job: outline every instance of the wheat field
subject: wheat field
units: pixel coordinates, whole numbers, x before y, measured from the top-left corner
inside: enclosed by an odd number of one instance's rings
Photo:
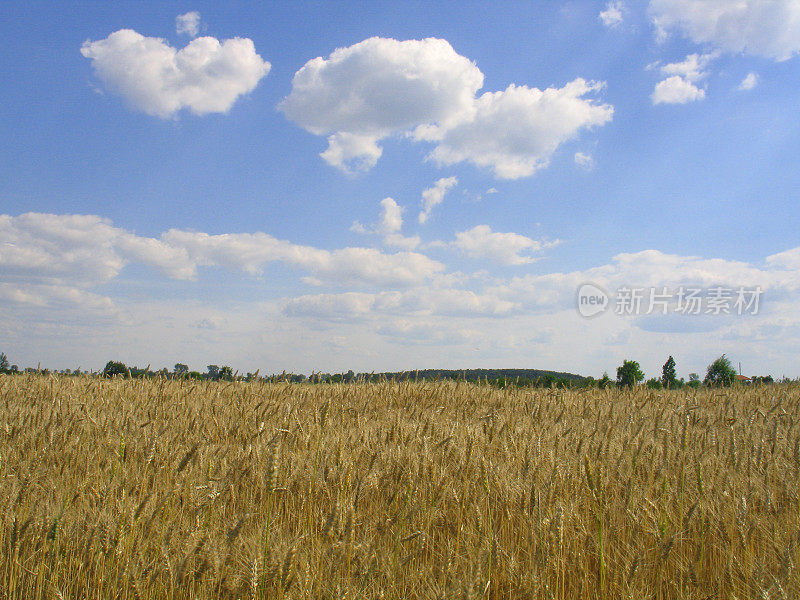
[[[671,391],[501,389],[460,382],[307,385],[303,384],[126,380],[26,375],[0,378],[0,598],[183,599],[229,598],[542,599],[744,599],[799,598],[798,547],[800,532],[800,388],[790,385]]]

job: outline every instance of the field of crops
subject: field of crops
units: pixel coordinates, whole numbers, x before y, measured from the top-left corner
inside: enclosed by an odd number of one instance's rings
[[[45,598],[182,598],[433,599],[439,598],[666,599],[800,598],[798,569],[800,533],[800,387],[788,385],[673,391],[496,389],[467,383],[301,384],[221,383],[24,376],[0,376],[0,598],[26,600]]]

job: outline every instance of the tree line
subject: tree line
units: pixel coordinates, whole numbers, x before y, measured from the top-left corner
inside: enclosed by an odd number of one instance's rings
[[[724,354],[708,365],[705,377],[702,381],[697,373],[690,373],[688,382],[676,376],[676,363],[671,354],[662,367],[662,374],[660,378],[650,378],[644,384],[650,389],[679,389],[685,386],[696,388],[702,385],[711,386],[729,386],[740,380],[739,375],[728,357]],[[624,360],[622,364],[617,370],[616,386],[629,388],[641,384],[645,378],[638,362],[631,360]],[[766,384],[775,382],[771,375],[748,378],[741,378],[745,383],[761,383]],[[604,377],[606,385],[600,385],[605,388],[612,383],[606,373]]]
[[[708,365],[704,379],[696,373],[690,373],[688,380],[677,377],[675,359],[670,355],[662,368],[661,376],[646,379],[638,361],[626,360],[617,368],[615,381],[606,373],[599,379],[569,373],[530,369],[503,369],[425,370],[374,373],[356,373],[351,370],[340,374],[322,373],[312,373],[309,377],[303,374],[285,373],[260,376],[258,371],[241,375],[230,366],[208,365],[205,372],[190,370],[186,364],[176,363],[171,371],[166,367],[154,371],[148,367],[128,366],[120,361],[110,360],[98,375],[105,378],[118,377],[134,378],[159,377],[174,379],[221,381],[259,381],[316,384],[421,380],[425,381],[446,380],[467,381],[491,385],[498,388],[517,387],[550,388],[611,387],[628,388],[643,385],[651,389],[679,389],[685,387],[696,388],[702,386],[731,386],[740,379],[729,358],[724,354]],[[48,369],[28,368],[21,371],[17,365],[11,365],[5,353],[0,353],[0,374],[14,374],[22,372],[50,373]],[[746,383],[767,384],[775,382],[771,375],[743,378]],[[64,375],[85,375],[90,373],[79,368],[74,370],[66,369],[57,373]]]

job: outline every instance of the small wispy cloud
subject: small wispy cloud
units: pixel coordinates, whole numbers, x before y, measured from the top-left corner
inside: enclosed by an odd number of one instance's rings
[[[353,222],[349,231],[364,235],[376,234],[382,236],[384,245],[402,248],[410,251],[420,246],[421,242],[419,236],[406,237],[401,234],[404,207],[399,206],[394,199],[388,197],[381,201],[381,215],[378,223],[371,227],[365,226],[358,221]]]
[[[521,265],[531,263],[537,259],[530,255],[559,244],[560,240],[546,241],[535,240],[520,234],[514,233],[495,232],[487,225],[478,225],[469,230],[456,233],[456,240],[451,244],[465,255],[473,258],[486,259],[505,265]]]
[[[592,156],[588,154],[581,152],[576,152],[574,156],[574,160],[575,164],[582,168],[586,170],[590,170],[594,168],[595,162]]]
[[[605,9],[599,13],[598,17],[605,26],[610,28],[618,27],[623,21],[624,4],[619,0],[612,0],[607,3]]]
[[[754,89],[758,85],[759,79],[758,74],[750,71],[737,88],[741,91],[748,91]]]
[[[425,189],[422,193],[422,201],[421,199],[422,208],[419,214],[418,220],[420,224],[426,223],[434,207],[441,203],[449,190],[457,185],[459,180],[453,175],[452,177],[442,178],[437,181],[432,187]]]
[[[199,12],[195,11],[191,11],[176,17],[176,33],[180,35],[187,35],[193,38],[199,36],[201,21]]]

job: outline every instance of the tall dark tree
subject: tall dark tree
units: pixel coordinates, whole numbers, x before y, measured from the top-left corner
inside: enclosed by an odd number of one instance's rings
[[[0,373],[4,373],[8,371],[10,366],[9,360],[8,359],[5,353],[0,353]]]
[[[669,389],[677,387],[678,381],[676,375],[676,370],[675,368],[676,364],[674,358],[670,355],[668,359],[662,368],[662,372],[661,383],[664,388]]]
[[[187,365],[180,363],[178,363],[174,365],[174,374],[179,377],[188,374],[189,370]]]
[[[704,382],[706,385],[729,386],[736,380],[737,373],[730,360],[724,354],[708,366],[706,375]]]
[[[641,370],[639,363],[636,361],[628,360],[624,360],[622,365],[617,369],[617,384],[621,387],[632,387],[644,380],[644,374]]]
[[[218,365],[207,365],[207,378],[215,380],[219,379],[220,369]]]

